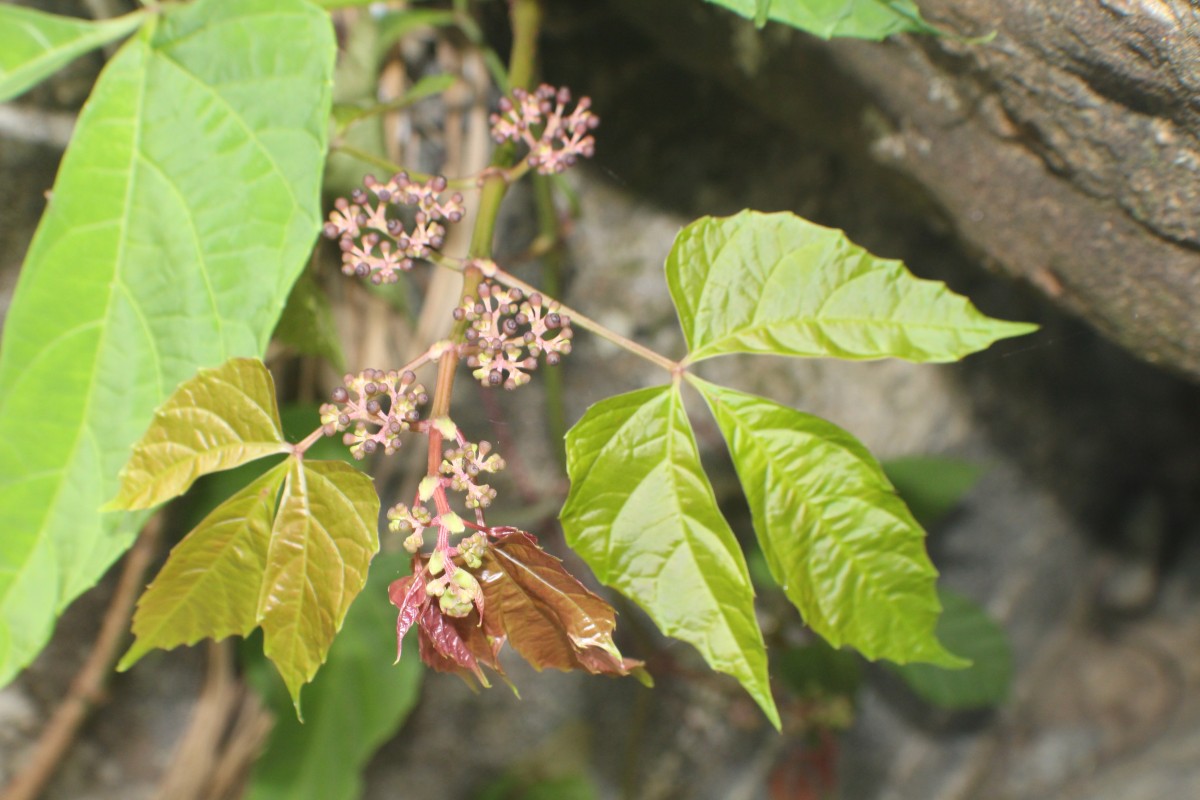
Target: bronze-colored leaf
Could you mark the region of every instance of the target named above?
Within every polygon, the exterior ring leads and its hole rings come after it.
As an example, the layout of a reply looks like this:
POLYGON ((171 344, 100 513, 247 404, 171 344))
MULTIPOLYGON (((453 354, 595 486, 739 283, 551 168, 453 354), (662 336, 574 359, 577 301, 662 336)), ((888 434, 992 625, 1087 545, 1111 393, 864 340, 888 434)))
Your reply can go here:
POLYGON ((623 658, 613 642, 612 635, 615 628, 615 611, 606 601, 590 591, 564 569, 560 560, 545 552, 530 534, 512 529, 501 532, 485 553, 478 575, 487 607, 486 616, 497 623, 519 654, 538 670, 549 667, 565 671, 581 668, 593 673, 627 675, 640 668, 641 662, 623 658))

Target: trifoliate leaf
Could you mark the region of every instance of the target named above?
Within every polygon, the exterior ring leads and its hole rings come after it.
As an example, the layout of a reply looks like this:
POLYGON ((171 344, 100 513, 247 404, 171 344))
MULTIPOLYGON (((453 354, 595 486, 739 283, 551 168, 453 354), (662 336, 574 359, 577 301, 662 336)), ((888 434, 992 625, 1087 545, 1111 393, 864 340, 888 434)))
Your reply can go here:
POLYGON ((666 261, 667 279, 689 348, 689 363, 731 352, 862 360, 894 357, 916 362, 950 362, 985 348, 1000 339, 1035 331, 1035 325, 991 319, 983 315, 965 298, 952 293, 943 283, 915 278, 899 261, 877 258, 848 240, 843 232, 813 224, 790 213, 765 214, 747 210, 728 218, 703 217, 682 230, 666 261))
POLYGON ((719 512, 712 489, 701 467, 697 446, 676 387, 658 387, 612 397, 593 405, 566 436, 571 490, 561 515, 567 543, 588 563, 600 581, 617 589, 643 607, 664 633, 693 644, 713 668, 737 678, 778 728, 779 718, 769 687, 763 639, 754 615, 753 594, 745 560, 730 527, 719 512))
POLYGON ((835 647, 848 643, 870 659, 884 658, 900 663, 919 661, 960 668, 970 663, 946 651, 934 635, 940 609, 935 586, 937 574, 924 548, 924 532, 889 484, 879 464, 855 438, 828 422, 755 396, 688 376, 688 380, 702 392, 722 431, 751 510, 755 530, 771 571, 808 624, 835 647))

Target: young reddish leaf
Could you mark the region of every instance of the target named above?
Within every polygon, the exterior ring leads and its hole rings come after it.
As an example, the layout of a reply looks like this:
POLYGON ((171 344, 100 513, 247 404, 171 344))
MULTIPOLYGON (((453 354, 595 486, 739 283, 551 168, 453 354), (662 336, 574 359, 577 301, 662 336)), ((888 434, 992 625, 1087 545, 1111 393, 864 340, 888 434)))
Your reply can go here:
POLYGON ((403 640, 407 632, 420 616, 428 600, 423 576, 408 575, 392 582, 389 587, 389 596, 393 605, 399 609, 397 624, 397 650, 396 663, 399 663, 402 653, 403 640))
POLYGON ((753 591, 744 557, 733 533, 717 507, 715 496, 701 465, 697 446, 677 387, 655 387, 612 397, 593 405, 566 436, 571 491, 560 515, 567 542, 589 565, 600 581, 622 592, 643 607, 665 634, 692 643, 712 668, 737 678, 776 727, 781 724, 769 685, 765 647, 754 613, 753 591))
POLYGON ((849 643, 869 659, 886 658, 901 664, 915 661, 960 668, 970 663, 945 650, 934 634, 941 608, 936 591, 936 571, 926 553, 923 530, 894 491, 878 463, 854 437, 824 420, 749 394, 687 376, 707 400, 727 443, 752 513, 755 531, 772 573, 810 626, 836 647, 849 643))
POLYGON ((504 630, 488 615, 481 620, 477 608, 463 618, 452 617, 443 613, 436 599, 428 594, 425 587, 430 576, 427 569, 430 555, 422 554, 413 558, 412 574, 394 581, 388 589, 392 602, 399 610, 397 625, 397 651, 402 652, 403 638, 415 622, 417 626, 421 659, 434 670, 457 674, 473 687, 472 676, 486 688, 489 684, 479 666, 486 666, 504 678, 504 673, 498 662, 498 655, 505 641, 504 630))
POLYGON ((565 671, 582 668, 594 673, 627 675, 641 666, 641 662, 623 658, 612 640, 616 612, 606 601, 591 592, 564 569, 559 559, 543 551, 531 534, 514 530, 499 537, 486 551, 479 577, 487 608, 485 615, 497 621, 518 653, 538 670, 549 667, 565 671))
POLYGON ((377 527, 379 501, 370 478, 344 462, 292 460, 271 538, 256 616, 264 631, 264 653, 276 664, 299 712, 300 688, 316 674, 352 602, 365 584, 369 564, 379 547, 377 527))
POLYGON ((155 413, 151 424, 121 472, 119 493, 105 510, 149 508, 185 492, 197 478, 204 474, 229 469, 262 457, 287 451, 289 446, 284 440, 277 411, 273 380, 260 360, 238 357, 212 369, 200 370, 194 377, 182 383, 155 413))
POLYGON ((170 649, 183 644, 190 645, 205 637, 219 640, 230 635, 246 636, 255 626, 259 589, 263 576, 276 501, 289 466, 286 462, 275 467, 216 508, 172 550, 164 566, 139 600, 132 625, 136 640, 117 667, 125 671, 152 648, 170 649))
MULTIPOLYGON (((485 688, 490 685, 480 667, 478 655, 479 636, 471 637, 471 632, 480 628, 477 618, 472 625, 464 622, 467 618, 458 619, 445 616, 435 604, 427 604, 421 616, 418 631, 418 640, 422 661, 435 670, 458 674, 470 683, 468 676, 474 676, 485 688), (473 640, 474 648, 468 645, 463 636, 464 631, 473 640)), ((485 661, 490 647, 484 646, 485 661)))

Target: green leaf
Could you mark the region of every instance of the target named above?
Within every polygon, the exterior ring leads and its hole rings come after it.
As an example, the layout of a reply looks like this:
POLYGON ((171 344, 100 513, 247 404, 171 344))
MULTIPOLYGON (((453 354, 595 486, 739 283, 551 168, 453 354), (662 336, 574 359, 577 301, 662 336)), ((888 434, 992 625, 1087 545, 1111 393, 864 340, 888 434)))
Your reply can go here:
POLYGON ((369 563, 379 548, 378 529, 379 500, 370 478, 341 461, 292 461, 272 533, 256 614, 264 632, 264 652, 276 665, 300 715, 300 688, 316 674, 353 601, 366 582, 369 563))
POLYGON ((592 406, 567 435, 567 456, 571 490, 561 515, 567 543, 587 562, 601 582, 614 587, 643 607, 664 633, 694 644, 712 668, 737 678, 778 728, 780 720, 769 688, 763 640, 754 615, 753 592, 744 558, 732 531, 718 509, 712 489, 702 469, 696 443, 677 387, 658 387, 612 397, 592 406))
POLYGON ((937 626, 937 636, 956 652, 972 660, 972 666, 963 670, 948 670, 925 664, 910 664, 894 668, 918 695, 934 705, 947 709, 960 710, 992 707, 1001 704, 1008 695, 1013 673, 1013 659, 1010 643, 1003 629, 980 607, 968 599, 952 591, 941 589, 939 594, 944 610, 937 626))
POLYGON ((276 340, 290 346, 300 353, 324 358, 338 373, 346 371, 345 358, 338 335, 331 305, 327 294, 309 272, 304 272, 294 285, 273 335, 276 340))
POLYGON ((236 358, 216 368, 201 370, 196 376, 182 384, 154 414, 153 421, 120 474, 121 486, 117 497, 105 510, 150 508, 183 493, 202 475, 235 467, 265 456, 286 452, 289 448, 283 437, 278 416, 273 378, 259 359, 236 358))
POLYGON ((145 11, 139 11, 115 18, 97 21, 53 15, 20 6, 0 4, 0 102, 11 100, 88 51, 125 36, 140 26, 145 18, 145 11))
POLYGON ((878 463, 855 438, 828 422, 752 395, 712 384, 689 375, 687 379, 703 393, 728 445, 752 514, 755 530, 771 571, 811 628, 836 647, 849 643, 869 659, 886 658, 899 663, 924 661, 950 667, 966 666, 967 662, 946 651, 933 635, 940 608, 935 587, 937 574, 924 548, 924 532, 892 489, 878 463))
POLYGON ((258 601, 279 490, 289 470, 289 461, 276 466, 216 508, 172 550, 164 566, 139 600, 132 625, 136 640, 117 667, 125 671, 151 649, 191 645, 204 638, 221 639, 231 635, 245 636, 257 626, 258 601))
POLYGON ((923 20, 915 3, 910 0, 708 0, 748 19, 755 19, 760 28, 767 18, 797 28, 824 39, 839 37, 850 37, 879 40, 896 33, 909 32, 940 34, 938 29, 923 20))
POLYGON ((333 115, 340 135, 353 125, 367 118, 405 109, 424 99, 444 92, 458 80, 458 76, 448 73, 423 76, 406 91, 402 97, 394 101, 363 106, 352 104, 334 104, 333 115))
POLYGON ((950 292, 943 283, 914 278, 900 261, 880 259, 849 241, 842 232, 813 224, 789 213, 767 214, 745 211, 728 218, 702 217, 679 233, 666 262, 667 278, 690 351, 687 362, 729 353, 751 353, 861 360, 894 357, 917 362, 953 362, 1000 339, 1032 332, 1037 326, 991 319, 978 312, 967 299, 950 292))
POLYGON ((820 638, 814 638, 811 643, 786 649, 774 656, 775 671, 785 684, 798 696, 807 698, 839 695, 854 697, 861 682, 860 660, 852 651, 833 648, 820 638))
POLYGON ((301 0, 202 0, 168 5, 108 63, 84 108, 18 282, 0 343, 0 517, 6 524, 0 555, 0 685, 6 682, 40 651, 64 605, 94 583, 131 542, 144 514, 100 516, 97 509, 117 492, 118 473, 159 405, 179 383, 234 356, 262 355, 291 285, 304 264, 321 223, 320 191, 335 44, 328 15, 301 0))
POLYGON ((260 655, 250 658, 248 674, 253 685, 264 695, 277 717, 265 750, 253 768, 245 800, 355 800, 362 795, 361 772, 376 749, 393 736, 415 706, 423 674, 416 648, 409 648, 395 667, 395 640, 387 634, 395 627, 394 611, 388 599, 388 583, 402 572, 407 572, 408 553, 380 555, 371 566, 366 588, 348 611, 343 629, 330 648, 327 662, 305 692, 306 721, 302 725, 291 712, 291 703, 286 688, 260 655))
POLYGON ((882 467, 889 480, 919 522, 926 526, 931 525, 941 519, 953 509, 981 476, 983 471, 979 466, 966 461, 943 457, 911 456, 884 461, 882 467))

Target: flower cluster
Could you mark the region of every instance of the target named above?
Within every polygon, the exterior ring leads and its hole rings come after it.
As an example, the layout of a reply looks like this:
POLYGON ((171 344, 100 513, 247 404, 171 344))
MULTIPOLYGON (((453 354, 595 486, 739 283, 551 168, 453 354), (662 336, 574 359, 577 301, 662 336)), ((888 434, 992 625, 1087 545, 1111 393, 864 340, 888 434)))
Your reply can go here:
POLYGON ((467 363, 473 370, 473 376, 485 386, 503 386, 509 390, 529 382, 531 371, 537 367, 538 357, 544 353, 547 365, 557 365, 563 355, 570 353, 573 334, 569 317, 560 313, 557 301, 546 302, 540 294, 534 293, 527 297, 518 289, 503 289, 486 280, 478 287, 478 298, 464 297, 461 305, 453 311, 455 319, 469 321, 466 336, 469 353, 467 363))
POLYGON ((565 111, 572 98, 568 88, 559 89, 543 84, 531 93, 519 88, 513 90, 513 99, 502 98, 499 103, 499 112, 491 115, 492 136, 496 142, 523 141, 530 150, 526 161, 541 174, 558 174, 575 163, 579 157, 590 157, 594 154, 595 142, 590 132, 598 126, 599 118, 590 111, 590 98, 581 97, 569 115, 565 111))
POLYGON ((344 384, 332 392, 333 403, 322 404, 320 411, 323 432, 328 436, 345 431, 343 441, 356 459, 361 459, 382 447, 388 455, 400 448, 400 435, 421 425, 419 407, 429 402, 429 396, 412 371, 397 372, 368 369, 358 374, 346 374, 344 384))
POLYGON ((485 440, 477 444, 467 443, 456 448, 446 450, 440 466, 440 472, 448 477, 450 490, 466 493, 465 506, 475 509, 489 507, 497 492, 490 485, 476 482, 481 473, 495 473, 504 468, 505 462, 497 453, 491 453, 491 444, 485 440))
POLYGON ((438 527, 438 550, 446 550, 454 555, 462 554, 462 543, 456 548, 449 547, 449 536, 465 533, 466 525, 458 515, 449 509, 445 496, 446 489, 465 494, 464 504, 475 511, 478 524, 483 525, 482 510, 490 505, 497 492, 489 485, 480 481, 481 476, 498 472, 505 467, 505 460, 492 451, 491 443, 484 441, 477 443, 468 442, 459 433, 456 446, 446 449, 437 475, 427 477, 422 481, 413 505, 397 504, 388 510, 389 529, 409 533, 403 544, 412 553, 418 552, 424 543, 424 531, 429 528, 438 527), (444 510, 435 516, 425 504, 434 499, 437 507, 444 510))
POLYGON ((414 181, 402 171, 383 184, 369 174, 364 180, 365 189, 355 189, 349 201, 339 197, 323 229, 326 237, 338 240, 342 255, 342 270, 344 274, 367 278, 376 285, 397 282, 400 272, 411 270, 414 259, 427 258, 444 243, 446 230, 443 222, 459 222, 464 215, 462 194, 456 192, 443 201, 448 184, 444 177, 435 177, 427 182, 414 181), (389 214, 389 209, 401 206, 416 206, 412 227, 406 229, 403 220, 389 214))

